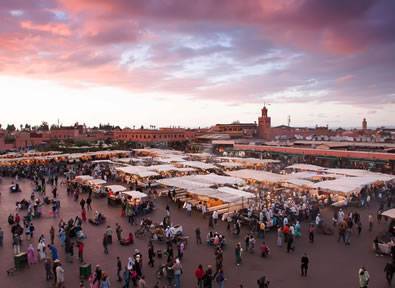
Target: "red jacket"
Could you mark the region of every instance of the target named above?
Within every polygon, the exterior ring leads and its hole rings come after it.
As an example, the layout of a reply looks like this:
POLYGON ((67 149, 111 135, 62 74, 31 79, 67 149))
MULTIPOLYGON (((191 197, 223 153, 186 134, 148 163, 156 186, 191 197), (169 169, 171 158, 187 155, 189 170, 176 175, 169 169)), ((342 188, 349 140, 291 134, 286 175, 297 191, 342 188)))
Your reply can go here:
POLYGON ((195 275, 198 280, 204 279, 203 278, 205 273, 203 269, 201 268, 197 268, 195 272, 195 275))

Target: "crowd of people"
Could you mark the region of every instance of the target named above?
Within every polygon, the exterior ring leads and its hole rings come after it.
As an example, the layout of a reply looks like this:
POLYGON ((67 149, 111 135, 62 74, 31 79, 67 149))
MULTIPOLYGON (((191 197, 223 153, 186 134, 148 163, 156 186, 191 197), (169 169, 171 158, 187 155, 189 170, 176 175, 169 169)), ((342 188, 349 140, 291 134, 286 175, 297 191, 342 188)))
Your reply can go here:
MULTIPOLYGON (((24 168, 19 172, 4 174, 13 178, 16 184, 21 177, 31 180, 32 186, 30 199, 24 198, 16 203, 14 212, 8 216, 9 232, 12 237, 12 248, 15 255, 26 253, 28 265, 42 264, 47 281, 53 281, 55 287, 65 287, 65 272, 64 263, 71 263, 78 259, 77 263, 86 264, 85 250, 87 245, 91 245, 85 225, 93 224, 103 231, 102 244, 104 253, 112 257, 111 245, 129 246, 135 244, 135 235, 132 229, 141 219, 141 228, 150 231, 151 222, 147 224, 145 209, 152 211, 155 202, 146 202, 145 206, 131 208, 121 205, 120 215, 129 218, 127 229, 118 222, 114 227, 107 223, 104 211, 93 210, 94 202, 92 195, 92 190, 73 184, 72 180, 75 175, 88 174, 99 176, 108 180, 113 177, 109 170, 100 171, 87 162, 70 166, 58 166, 54 165, 24 168), (66 195, 75 206, 75 216, 69 219, 63 219, 59 194, 66 189, 59 188, 62 183, 67 184, 66 195), (44 214, 54 218, 58 224, 50 227, 47 234, 42 234, 37 238, 35 234, 35 224, 44 214), (60 248, 65 253, 58 253, 60 248), (116 240, 112 239, 115 232, 116 240), (61 260, 61 254, 66 256, 61 260)), ((275 193, 266 191, 260 195, 259 199, 248 208, 224 216, 215 211, 208 213, 206 208, 203 212, 203 216, 208 218, 208 233, 206 239, 208 245, 213 248, 213 264, 205 267, 198 263, 194 272, 196 287, 203 288, 217 287, 221 288, 228 287, 226 269, 231 265, 242 266, 246 253, 254 254, 257 250, 260 257, 267 258, 274 253, 274 248, 270 248, 266 241, 268 237, 276 237, 276 245, 288 253, 294 253, 299 239, 306 238, 312 245, 316 238, 315 233, 321 233, 327 235, 336 234, 337 240, 350 247, 352 235, 361 235, 364 230, 371 231, 373 224, 373 216, 369 215, 367 228, 363 227, 359 207, 346 210, 336 209, 331 220, 325 220, 321 213, 324 203, 316 196, 312 196, 308 193, 291 191, 279 191, 275 193), (229 249, 229 244, 227 240, 230 236, 237 241, 233 248, 235 261, 224 261, 224 249, 229 249), (225 221, 228 232, 227 236, 219 224, 221 220, 225 221), (306 226, 308 237, 302 234, 302 225, 306 226)), ((111 271, 103 271, 101 263, 95 264, 95 269, 81 282, 80 287, 105 288, 114 287, 112 277, 124 287, 152 288, 172 287, 181 288, 184 276, 183 263, 184 256, 188 251, 187 238, 175 237, 178 232, 171 210, 181 205, 172 205, 169 201, 160 224, 164 231, 163 238, 153 237, 154 233, 148 239, 146 259, 137 247, 133 246, 133 252, 124 264, 118 255, 114 260, 116 267, 116 275, 111 271), (165 242, 167 247, 162 250, 155 247, 157 240, 165 242), (148 283, 147 276, 152 276, 152 271, 156 271, 154 283, 148 283), (148 265, 157 269, 146 269, 148 265), (155 262, 165 263, 155 265, 155 262)), ((377 188, 365 187, 357 197, 361 208, 369 207, 375 200, 379 205, 377 221, 385 208, 391 208, 395 191, 393 184, 377 188)), ((366 267, 362 266, 357 272, 360 288, 369 287, 370 276, 366 267)), ((300 277, 308 277, 310 258, 307 252, 300 259, 300 277)), ((384 268, 387 280, 390 285, 395 268, 395 247, 392 259, 384 268)), ((267 274, 256 280, 257 287, 269 287, 270 283, 267 274)), ((195 227, 196 245, 202 244, 201 227, 195 227)), ((194 216, 193 208, 188 202, 184 207, 188 216, 194 216)), ((4 235, 9 233, 0 227, 0 246, 3 246, 4 235)), ((168 193, 169 199, 176 199, 172 188, 168 193)), ((238 283, 229 283, 230 287, 244 287, 238 283)))

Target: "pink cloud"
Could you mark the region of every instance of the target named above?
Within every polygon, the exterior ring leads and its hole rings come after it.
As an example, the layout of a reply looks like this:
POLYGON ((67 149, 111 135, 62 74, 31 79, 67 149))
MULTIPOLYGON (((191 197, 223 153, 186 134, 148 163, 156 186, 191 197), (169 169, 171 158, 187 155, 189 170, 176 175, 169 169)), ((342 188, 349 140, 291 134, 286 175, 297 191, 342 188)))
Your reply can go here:
POLYGON ((0 29, 0 60, 2 73, 17 74, 27 74, 31 77, 50 79, 74 84, 79 81, 120 87, 134 91, 155 91, 234 102, 259 101, 263 98, 295 90, 306 92, 298 101, 305 99, 309 101, 320 94, 313 91, 330 91, 330 97, 324 98, 353 102, 361 101, 382 103, 388 100, 389 91, 394 91, 394 85, 389 76, 395 62, 390 49, 395 42, 395 16, 391 13, 394 3, 388 0, 319 0, 252 0, 238 1, 204 0, 200 1, 168 0, 164 1, 154 0, 44 0, 36 2, 15 0, 8 0, 0 9, 0 14, 4 20, 0 29), (147 55, 142 56, 135 52, 137 46, 147 46, 147 55), (23 15, 14 18, 9 12, 12 8, 24 11, 23 15), (378 84, 375 88, 364 89, 375 76, 378 84), (231 77, 231 81, 216 82, 212 79, 231 77), (61 11, 67 17, 57 18, 53 11, 61 11), (144 66, 132 65, 144 56, 144 66), (129 53, 133 54, 122 65, 121 61, 129 53), (310 80, 317 82, 317 86, 310 86, 310 80))
POLYGON ((62 36, 66 37, 71 35, 71 32, 68 26, 64 24, 60 23, 37 24, 35 24, 30 21, 23 21, 19 24, 23 29, 50 33, 54 35, 62 36))

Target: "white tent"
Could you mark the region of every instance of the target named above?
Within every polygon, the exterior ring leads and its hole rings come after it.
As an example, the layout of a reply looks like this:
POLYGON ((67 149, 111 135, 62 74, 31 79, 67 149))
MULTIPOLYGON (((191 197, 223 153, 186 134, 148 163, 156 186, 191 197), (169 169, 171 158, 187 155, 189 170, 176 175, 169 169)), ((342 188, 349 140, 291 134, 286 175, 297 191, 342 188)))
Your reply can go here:
POLYGON ((142 178, 147 177, 156 176, 160 175, 152 171, 149 171, 146 166, 127 166, 125 167, 119 167, 115 169, 118 171, 120 171, 126 174, 132 175, 136 175, 142 178))
POLYGON ((297 186, 302 186, 310 188, 314 188, 314 183, 310 181, 302 179, 289 179, 284 182, 286 183, 297 186))
POLYGON ((251 179, 255 180, 259 182, 268 182, 275 183, 280 182, 284 179, 283 175, 278 174, 265 171, 248 169, 244 169, 240 170, 232 171, 227 172, 228 175, 246 180, 251 179))
POLYGON ((285 168, 290 169, 301 170, 308 171, 316 171, 318 172, 328 170, 325 168, 320 166, 308 164, 298 163, 299 164, 294 164, 285 168))
POLYGON ((364 186, 372 184, 378 181, 389 181, 395 178, 395 176, 391 175, 387 175, 383 174, 384 176, 377 175, 373 175, 357 177, 346 177, 340 178, 333 180, 324 181, 313 184, 314 187, 333 192, 350 193, 359 193, 364 186))
POLYGON ((90 180, 87 180, 87 183, 91 185, 101 185, 107 183, 105 180, 101 179, 94 179, 90 180))
POLYGON ((217 190, 221 192, 229 194, 240 197, 241 198, 247 198, 245 199, 251 198, 255 198, 255 194, 251 193, 245 191, 232 188, 228 187, 219 187, 217 190))
POLYGON ((185 161, 179 164, 182 164, 180 165, 191 167, 200 169, 205 170, 212 169, 216 169, 219 168, 214 165, 208 163, 197 161, 185 161))
POLYGON ((132 197, 130 198, 137 199, 135 198, 141 199, 147 197, 148 195, 144 193, 138 191, 134 191, 135 190, 131 191, 122 191, 121 194, 127 196, 132 197))
POLYGON ((109 185, 104 187, 108 188, 107 189, 114 193, 123 192, 121 191, 126 191, 127 189, 127 188, 121 185, 109 185))
POLYGON ((177 171, 180 172, 192 172, 196 170, 192 168, 181 168, 171 165, 167 164, 163 164, 161 165, 156 165, 148 166, 146 169, 150 171, 161 172, 177 171))
POLYGON ((92 180, 95 178, 89 175, 78 175, 80 176, 76 176, 75 179, 75 180, 79 181, 83 181, 92 180))
POLYGON ((235 168, 239 168, 243 167, 243 164, 234 162, 221 162, 219 163, 215 164, 219 166, 220 166, 220 167, 232 169, 235 168))
POLYGON ((164 179, 157 180, 157 182, 163 185, 185 189, 200 188, 206 187, 207 188, 214 185, 227 185, 225 184, 234 185, 240 185, 244 184, 244 181, 237 178, 226 176, 222 176, 211 173, 207 175, 194 175, 164 179))
POLYGON ((318 175, 317 173, 313 172, 303 171, 305 172, 299 172, 288 174, 286 174, 282 175, 283 179, 289 180, 292 179, 308 179, 314 177, 318 175))

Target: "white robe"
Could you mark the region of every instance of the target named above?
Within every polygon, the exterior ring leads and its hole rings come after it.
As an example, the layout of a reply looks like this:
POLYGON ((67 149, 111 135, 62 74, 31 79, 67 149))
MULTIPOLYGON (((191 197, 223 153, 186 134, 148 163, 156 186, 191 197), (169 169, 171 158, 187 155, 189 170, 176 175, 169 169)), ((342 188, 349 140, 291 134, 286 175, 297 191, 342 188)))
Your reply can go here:
POLYGON ((42 242, 39 242, 37 249, 39 253, 39 257, 40 261, 45 259, 46 257, 45 247, 45 243, 41 241, 42 242))

